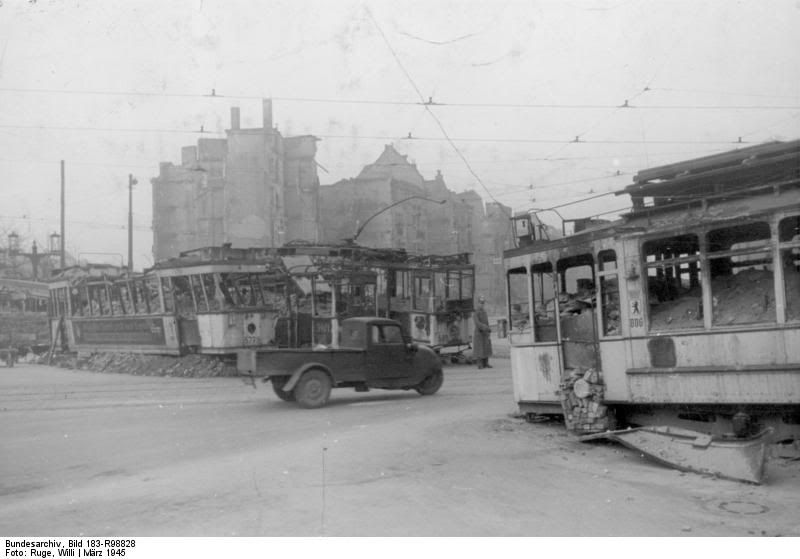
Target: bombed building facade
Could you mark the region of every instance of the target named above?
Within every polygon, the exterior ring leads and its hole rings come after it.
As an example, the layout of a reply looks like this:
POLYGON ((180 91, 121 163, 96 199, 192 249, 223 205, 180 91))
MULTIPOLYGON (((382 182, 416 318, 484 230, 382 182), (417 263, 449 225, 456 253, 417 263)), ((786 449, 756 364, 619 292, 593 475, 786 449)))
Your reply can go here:
POLYGON ((364 167, 357 177, 319 187, 320 205, 326 209, 319 215, 322 240, 332 243, 350 239, 368 247, 405 249, 408 253, 445 255, 471 252, 476 268, 476 290, 485 294, 490 307, 502 308, 505 296, 502 290, 492 289, 502 281, 502 264, 500 258, 503 250, 511 247, 510 208, 497 203, 485 204, 476 191, 454 192, 449 190, 440 171, 431 179, 425 179, 414 164, 391 145, 387 145, 375 162, 364 167))
POLYGON ((289 240, 300 239, 314 242, 318 240, 317 207, 319 182, 315 160, 317 138, 309 135, 285 137, 273 126, 271 100, 264 100, 262 127, 245 129, 240 126, 240 108, 232 107, 230 127, 224 139, 199 139, 197 145, 182 148, 181 164, 161 163, 159 176, 153 179, 153 200, 154 260, 159 261, 176 256, 181 252, 204 246, 217 246, 227 242, 239 247, 262 246, 279 246, 289 240))
POLYGON ((242 128, 239 107, 232 107, 225 139, 200 138, 195 145, 182 148, 180 164, 162 162, 158 177, 152 178, 153 200, 154 261, 161 261, 200 247, 229 243, 235 247, 277 247, 291 241, 336 244, 350 239, 366 247, 404 249, 410 253, 444 255, 470 252, 476 265, 476 289, 485 293, 490 307, 502 308, 505 294, 490 287, 498 284, 503 272, 499 256, 511 244, 510 209, 497 203, 485 204, 476 191, 451 192, 440 172, 426 180, 414 164, 390 145, 355 177, 320 187, 315 158, 317 137, 310 135, 284 137, 273 124, 271 100, 264 99, 261 128, 242 128))

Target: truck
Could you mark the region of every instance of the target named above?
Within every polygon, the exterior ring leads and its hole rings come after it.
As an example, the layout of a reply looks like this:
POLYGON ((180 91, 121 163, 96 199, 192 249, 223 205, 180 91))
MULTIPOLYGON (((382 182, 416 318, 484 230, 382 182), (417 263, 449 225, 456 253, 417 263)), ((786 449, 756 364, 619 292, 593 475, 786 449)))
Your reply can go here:
POLYGON ((311 348, 249 348, 237 350, 237 368, 240 374, 270 382, 276 395, 283 401, 294 402, 305 408, 318 408, 327 404, 332 388, 352 387, 358 392, 366 392, 373 388, 395 390, 414 390, 421 395, 434 395, 444 383, 441 359, 432 348, 412 341, 405 335, 399 322, 386 318, 370 316, 349 318, 342 321, 339 333, 339 347, 318 346, 311 348))

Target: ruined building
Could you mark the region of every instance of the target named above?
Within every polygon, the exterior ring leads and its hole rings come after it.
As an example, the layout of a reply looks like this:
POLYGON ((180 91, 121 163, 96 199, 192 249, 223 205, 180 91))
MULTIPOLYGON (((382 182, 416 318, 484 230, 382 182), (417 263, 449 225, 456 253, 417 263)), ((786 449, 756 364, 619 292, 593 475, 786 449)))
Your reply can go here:
POLYGON ((241 128, 239 108, 232 108, 230 126, 224 139, 199 139, 196 145, 182 148, 180 164, 161 163, 159 176, 152 179, 153 200, 154 258, 158 262, 176 256, 183 251, 229 243, 236 247, 276 247, 295 240, 323 243, 337 243, 354 239, 362 246, 381 248, 402 248, 412 254, 441 255, 471 252, 476 268, 476 288, 485 293, 490 306, 500 308, 503 303, 502 281, 501 253, 510 244, 510 209, 495 203, 485 205, 475 190, 458 193, 449 190, 441 173, 427 180, 407 157, 388 144, 375 162, 364 167, 357 177, 320 188, 315 159, 317 138, 310 135, 285 137, 273 126, 271 100, 263 100, 263 125, 258 128, 241 128))
POLYGON ((387 145, 375 162, 364 167, 357 177, 322 186, 319 191, 320 205, 326 210, 320 214, 321 239, 326 242, 334 243, 357 237, 356 242, 363 246, 382 248, 402 248, 413 254, 443 255, 467 252, 472 254, 476 269, 476 289, 485 294, 491 307, 501 308, 504 301, 502 286, 502 251, 511 246, 510 209, 497 203, 485 204, 476 191, 454 192, 448 189, 441 171, 432 179, 425 179, 414 164, 391 145, 387 145))
POLYGON ((261 247, 278 246, 295 239, 317 241, 317 197, 319 184, 315 160, 317 138, 309 135, 284 138, 273 125, 271 100, 264 100, 262 128, 241 129, 239 107, 231 108, 231 122, 225 139, 200 139, 196 146, 183 147, 181 164, 161 163, 159 177, 152 179, 153 195, 154 260, 158 261, 175 256, 186 250, 229 243, 238 247, 261 247))

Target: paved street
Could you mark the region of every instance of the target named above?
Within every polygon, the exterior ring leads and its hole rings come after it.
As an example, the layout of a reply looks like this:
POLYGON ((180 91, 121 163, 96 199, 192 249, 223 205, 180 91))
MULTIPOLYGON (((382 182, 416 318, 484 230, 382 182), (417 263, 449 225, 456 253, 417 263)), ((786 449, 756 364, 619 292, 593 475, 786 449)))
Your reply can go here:
POLYGON ((278 400, 266 384, 254 388, 234 378, 186 379, 85 372, 30 365, 0 369, 0 533, 7 535, 268 536, 301 535, 556 536, 601 535, 701 536, 800 535, 800 463, 770 461, 766 485, 756 486, 674 471, 654 464, 613 443, 578 443, 558 424, 529 424, 515 418, 508 359, 495 359, 495 369, 478 371, 474 367, 447 366, 444 388, 431 398, 405 392, 334 390, 328 407, 308 411, 278 400))

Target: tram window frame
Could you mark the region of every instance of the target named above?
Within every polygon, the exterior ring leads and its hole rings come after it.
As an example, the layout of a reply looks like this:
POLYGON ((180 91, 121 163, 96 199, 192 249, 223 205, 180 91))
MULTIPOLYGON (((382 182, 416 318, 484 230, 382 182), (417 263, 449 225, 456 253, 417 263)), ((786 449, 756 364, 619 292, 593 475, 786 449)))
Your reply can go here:
POLYGON ((111 314, 109 305, 108 304, 108 293, 105 284, 101 282, 95 283, 89 285, 90 293, 90 301, 95 304, 91 306, 92 316, 104 317, 111 314))
POLYGON ((209 312, 213 312, 225 310, 230 307, 227 294, 222 290, 220 278, 218 273, 209 272, 200 274, 202 282, 204 286, 208 304, 209 312))
POLYGON ((597 256, 598 300, 600 304, 600 318, 601 324, 600 333, 601 337, 618 337, 622 335, 621 324, 621 305, 618 263, 615 249, 606 249, 598 252, 597 256))
POLYGON ((114 316, 123 316, 125 315, 123 298, 121 293, 122 287, 119 282, 112 282, 108 287, 111 310, 111 314, 114 316))
POLYGON ((164 299, 164 308, 167 313, 177 313, 176 308, 172 282, 172 277, 161 277, 159 283, 159 287, 164 299))
POLYGON ((784 322, 800 322, 800 214, 784 217, 778 223, 778 240, 779 260, 782 270, 784 306, 784 322))
POLYGON ((176 314, 185 318, 193 318, 196 314, 197 308, 191 283, 188 275, 170 276, 171 289, 171 293, 176 314))
POLYGON ((259 273, 254 275, 254 281, 258 286, 262 293, 263 305, 271 310, 278 310, 285 307, 286 293, 286 285, 284 281, 271 274, 259 273))
POLYGON ((393 280, 390 284, 390 297, 390 312, 407 312, 412 310, 411 269, 395 269, 389 271, 393 280))
POLYGON ((451 297, 448 297, 448 279, 449 275, 447 270, 434 270, 431 291, 432 289, 431 295, 433 302, 433 311, 438 312, 442 312, 446 310, 446 301, 451 297))
POLYGON ((333 292, 335 288, 329 279, 312 278, 312 316, 315 318, 335 318, 335 311, 333 308, 333 292), (327 286, 326 289, 320 289, 321 285, 327 286))
POLYGON ((559 259, 556 263, 556 269, 558 276, 558 308, 559 334, 562 342, 573 341, 587 341, 581 336, 590 336, 594 341, 598 335, 597 330, 596 311, 597 280, 595 270, 595 259, 593 253, 582 253, 559 259), (586 333, 590 328, 591 334, 586 333))
POLYGON ((429 271, 415 270, 412 274, 413 291, 412 298, 412 310, 422 312, 430 312, 433 310, 431 307, 434 296, 434 274, 429 271), (427 289, 422 289, 424 285, 427 289))
POLYGON ((190 274, 188 277, 189 282, 193 295, 194 303, 196 312, 201 313, 209 312, 209 304, 205 288, 203 281, 202 274, 190 274))
POLYGON ((123 315, 130 315, 134 314, 132 303, 130 297, 130 293, 128 285, 127 280, 121 280, 115 283, 118 288, 118 294, 121 305, 121 310, 123 315))
MULTIPOLYGON (((160 280, 170 278, 159 278, 155 276, 149 276, 142 279, 143 290, 148 314, 174 313, 174 300, 172 297, 171 286, 168 292, 164 287, 164 282, 160 280)), ((169 287, 169 282, 166 283, 169 287)))
POLYGON ((83 287, 86 289, 88 308, 88 313, 86 316, 94 317, 95 316, 102 316, 100 305, 99 297, 94 294, 99 287, 95 284, 88 283, 83 287))
POLYGON ((332 289, 336 291, 336 308, 334 312, 334 316, 348 316, 350 310, 352 299, 352 295, 351 291, 352 285, 346 278, 338 278, 331 282, 332 289))
POLYGON ((461 291, 461 270, 447 270, 445 282, 446 283, 445 298, 448 300, 462 300, 461 291))
POLYGON ((645 291, 647 299, 648 330, 655 332, 704 328, 703 295, 704 289, 702 279, 705 268, 700 236, 696 231, 648 239, 642 243, 641 251, 645 272, 645 291), (681 315, 679 321, 674 320, 676 315, 681 315), (683 284, 686 275, 687 285, 683 284))
POLYGON ((711 323, 713 328, 757 324, 773 324, 777 322, 775 289, 774 252, 772 248, 772 236, 770 224, 765 221, 755 221, 711 229, 706 234, 706 248, 708 267, 710 297, 712 302, 711 323))
POLYGON ((533 326, 534 336, 534 343, 552 343, 558 341, 558 307, 557 303, 558 291, 558 276, 551 261, 532 265, 530 269, 532 284, 532 291, 534 310, 534 322, 533 326), (552 292, 548 300, 546 297, 548 289, 552 292), (545 284, 551 287, 545 290, 545 284), (547 308, 552 304, 552 309, 547 308), (548 316, 552 313, 552 317, 548 316))
POLYGON ((56 316, 68 316, 69 307, 67 299, 68 287, 62 287, 55 290, 55 296, 56 316))
POLYGON ((475 289, 475 273, 473 268, 465 270, 461 270, 460 287, 460 295, 462 301, 468 301, 471 309, 474 303, 475 289))
POLYGON ((146 291, 146 286, 144 278, 138 278, 131 281, 133 289, 132 293, 134 297, 134 306, 137 314, 151 314, 149 303, 149 298, 146 291))
POLYGON ((509 319, 509 334, 511 344, 533 342, 533 330, 530 320, 530 307, 531 303, 530 282, 531 277, 526 267, 518 267, 507 270, 506 275, 506 286, 509 303, 508 313, 509 319), (523 284, 519 285, 517 281, 512 281, 512 278, 522 280, 523 284))
POLYGON ((251 301, 254 307, 261 308, 266 306, 264 295, 261 284, 258 279, 258 275, 254 273, 248 274, 248 279, 251 289, 251 301))

